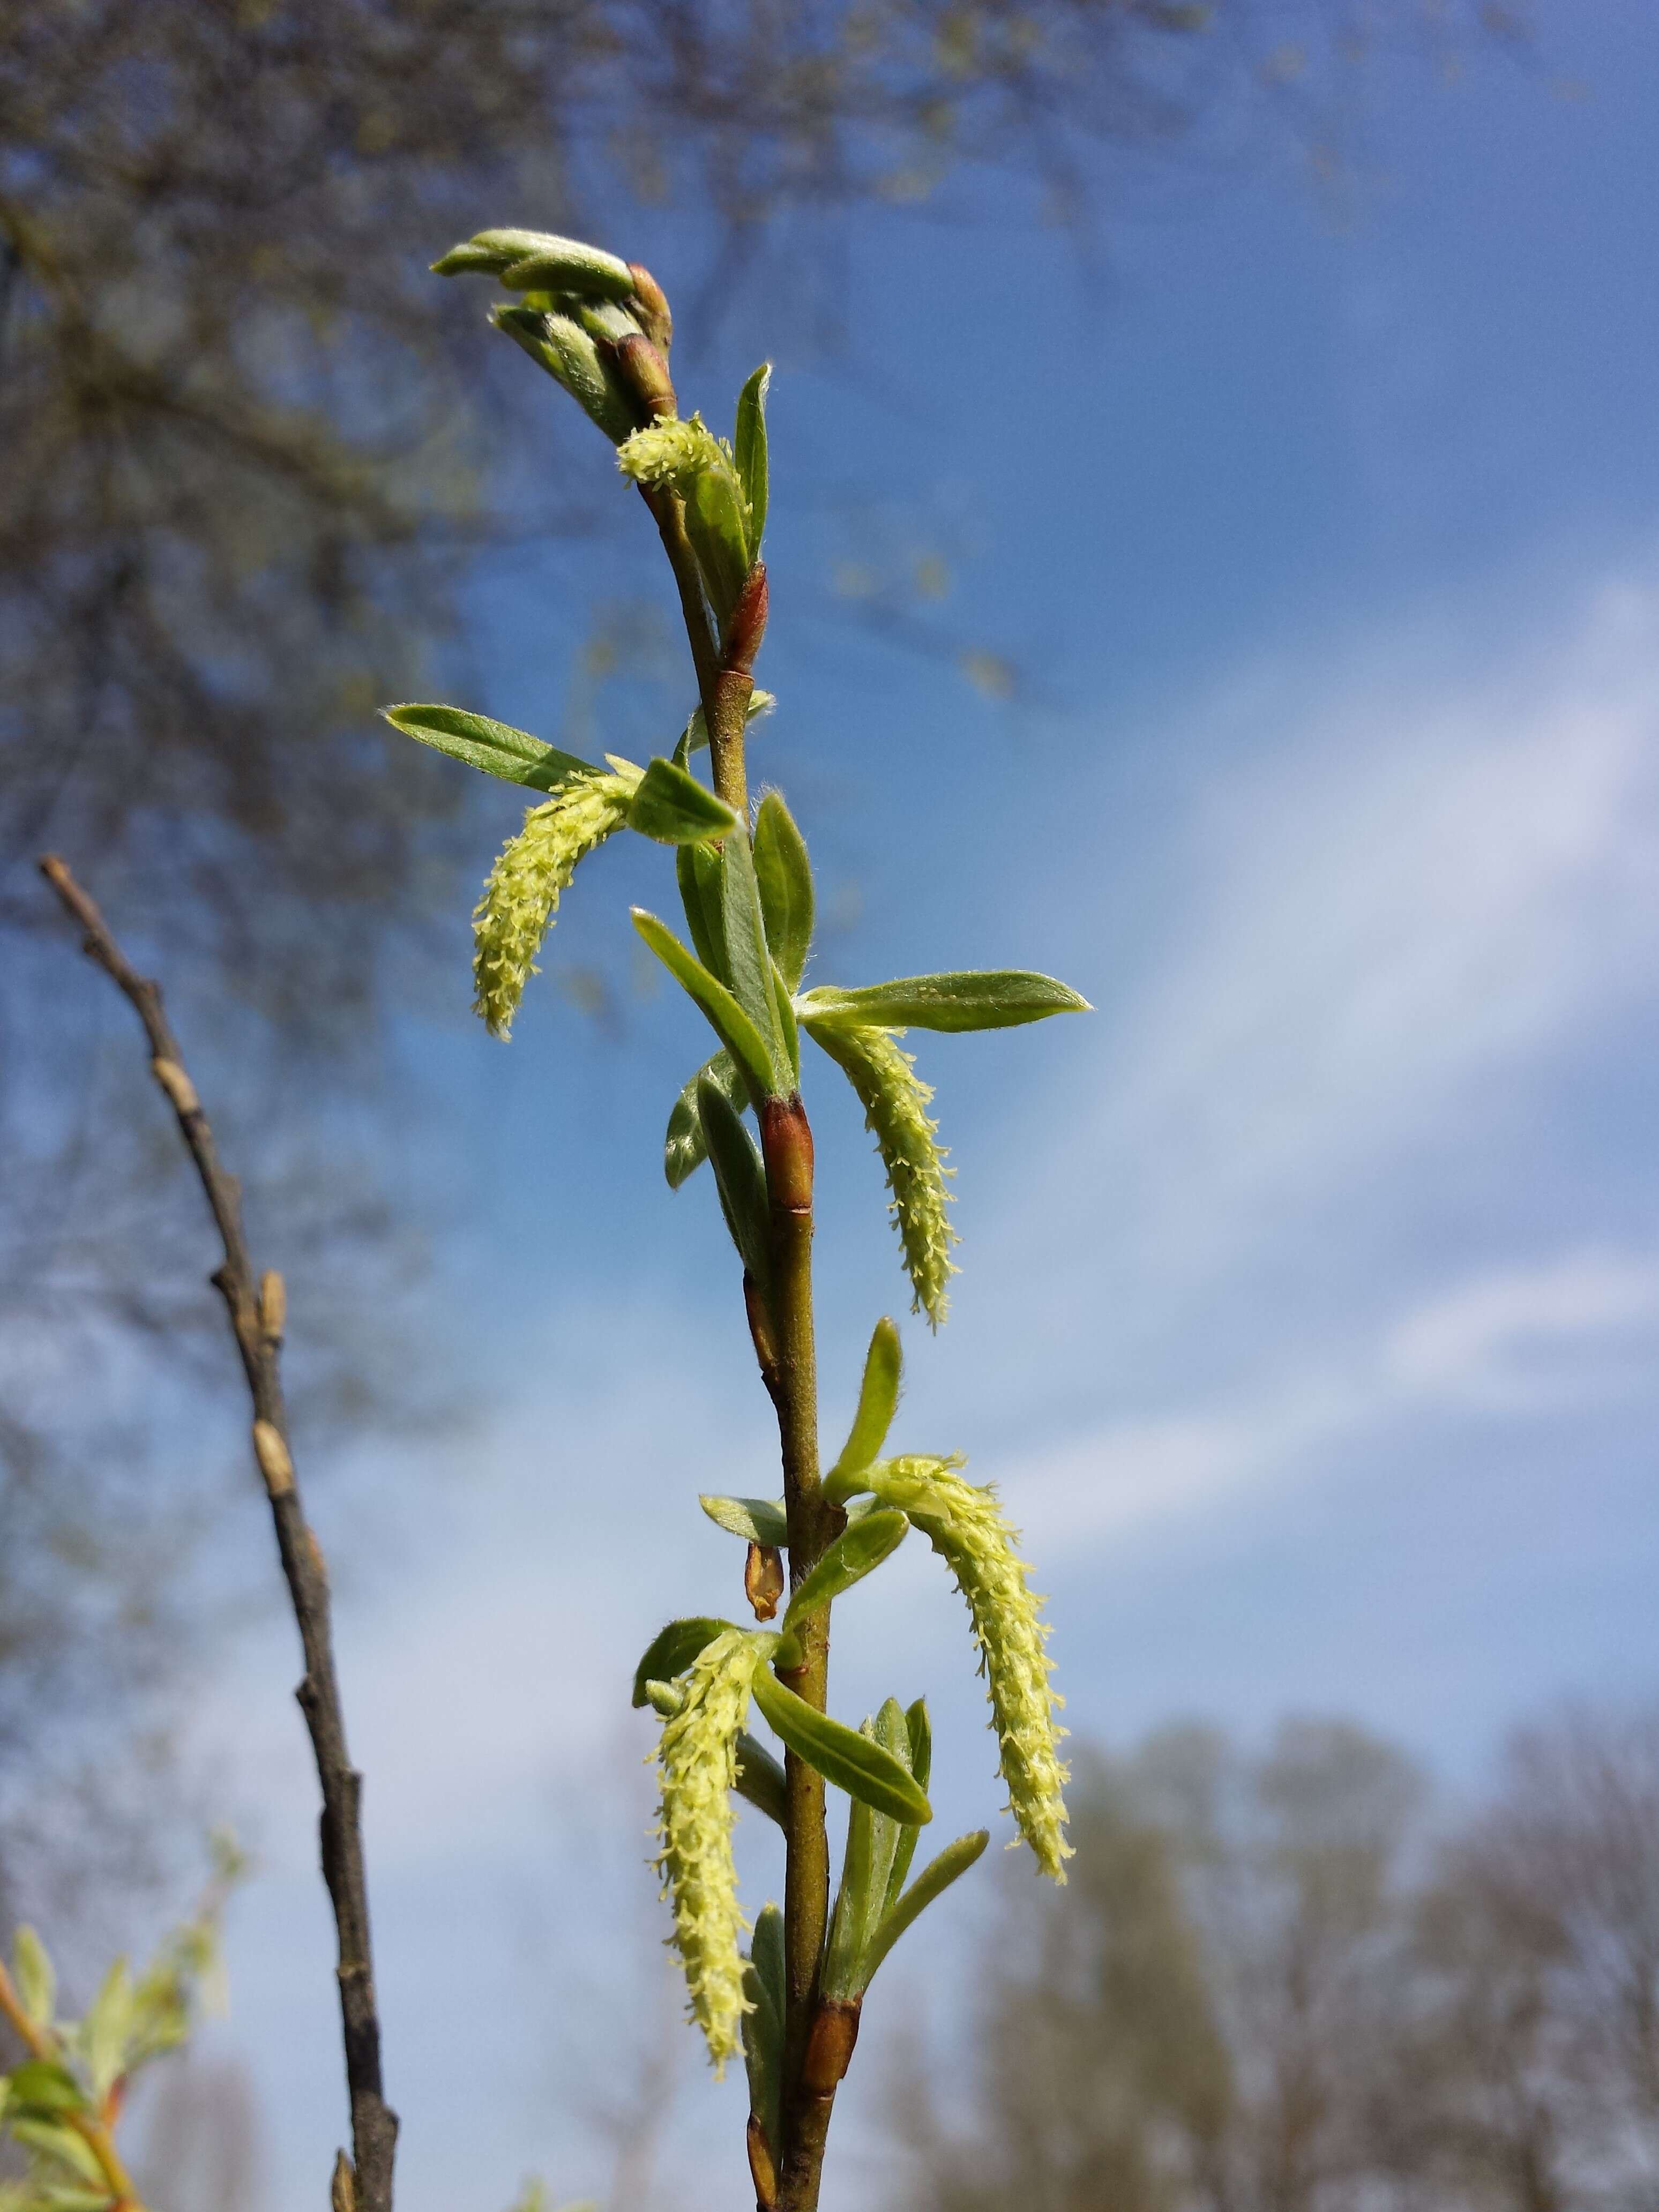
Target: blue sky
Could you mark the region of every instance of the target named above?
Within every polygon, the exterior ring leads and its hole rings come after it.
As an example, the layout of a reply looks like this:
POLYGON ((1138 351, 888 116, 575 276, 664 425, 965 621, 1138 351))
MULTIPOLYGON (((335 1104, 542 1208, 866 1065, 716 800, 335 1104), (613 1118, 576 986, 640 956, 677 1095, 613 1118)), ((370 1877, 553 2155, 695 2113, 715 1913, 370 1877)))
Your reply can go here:
MULTIPOLYGON (((1283 149, 1209 178, 1177 173, 1117 222, 1089 305, 1073 244, 1017 220, 860 228, 853 240, 848 358, 829 365, 781 331, 774 416, 773 629, 763 673, 784 702, 753 756, 796 805, 835 921, 813 972, 827 981, 963 964, 1030 964, 1065 975, 1098 1011, 1034 1031, 918 1042, 957 1171, 964 1273, 939 1338, 908 1323, 905 1445, 960 1450, 1002 1485, 1048 1591, 1073 1727, 1110 1741, 1190 1711, 1256 1732, 1288 1708, 1355 1712, 1471 1787, 1506 1723, 1560 1694, 1650 1695, 1659 1683, 1652 1481, 1659 1230, 1651 1163, 1659 937, 1659 439, 1652 399, 1659 18, 1607 4, 1543 24, 1540 67, 1483 63, 1454 85, 1377 65, 1357 189, 1322 198, 1283 149), (793 477, 864 501, 890 483, 956 556, 951 634, 1023 663, 1033 702, 1013 708, 821 616, 839 539, 834 501, 792 513, 793 477)), ((650 2053, 662 2008, 644 1852, 649 1730, 624 1710, 627 1671, 663 1617, 734 1606, 737 1548, 696 1512, 697 1490, 764 1488, 771 1445, 706 1177, 670 1200, 657 1168, 665 1107, 704 1043, 689 1006, 633 994, 623 908, 672 900, 659 856, 617 843, 584 872, 508 1050, 457 1022, 412 1029, 400 1043, 442 1102, 417 1146, 457 1220, 436 1285, 475 1395, 465 1429, 336 1469, 318 1514, 331 1551, 388 1555, 343 1581, 343 1666, 368 1799, 392 2093, 405 2113, 403 2204, 501 2206, 532 2167, 567 2195, 606 2184, 599 2086, 650 2053), (624 979, 621 1029, 586 1025, 552 988, 557 966, 589 961, 624 979)), ((232 1927, 234 2014, 214 2040, 246 2057, 270 2112, 273 2206, 313 2195, 339 2128, 325 1921, 284 1630, 253 1630, 199 1722, 264 1865, 232 1927)), ((940 1829, 974 1826, 999 1803, 956 1598, 916 1546, 848 1602, 832 1702, 854 1718, 891 1689, 934 1704, 940 1829)), ((902 1291, 859 1113, 827 1062, 815 1082, 825 1425, 845 1417, 869 1325, 902 1291)), ((741 2089, 709 2086, 685 2037, 663 2165, 684 2207, 736 2201, 741 2089)), ((478 704, 556 737, 573 627, 497 581, 479 605, 487 641, 532 637, 478 704)), ((939 2008, 981 1899, 961 1896, 888 1976, 890 2024, 939 2008)), ((854 2075, 834 2212, 872 2199, 866 2144, 881 2068, 854 2075)), ((752 354, 755 309, 682 379, 717 416, 752 354)), ((644 532, 592 555, 600 590, 640 591, 644 532)), ((744 1834, 749 1899, 776 1891, 764 1837, 744 1834)), ((493 799, 479 810, 479 872, 515 810, 493 799)), ((445 927, 464 1005, 467 933, 462 902, 445 927)), ((647 251, 672 289, 672 229, 647 251)))

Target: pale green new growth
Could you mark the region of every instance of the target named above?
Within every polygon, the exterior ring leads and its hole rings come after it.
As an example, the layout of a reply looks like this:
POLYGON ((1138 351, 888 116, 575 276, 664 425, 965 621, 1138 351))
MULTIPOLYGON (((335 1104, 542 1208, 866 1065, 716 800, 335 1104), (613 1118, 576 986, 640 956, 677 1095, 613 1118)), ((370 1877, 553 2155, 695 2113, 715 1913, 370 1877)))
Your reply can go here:
POLYGON ((956 1471, 958 1461, 910 1456, 879 1463, 870 1470, 867 1485, 883 1503, 902 1510, 949 1565, 968 1603, 1001 1749, 1001 1770, 1009 1791, 1009 1808, 1044 1872, 1063 1883, 1063 1861, 1073 1854, 1063 1836, 1066 1813, 1061 1793, 1069 1771, 1057 1756, 1054 1711, 1063 1702, 1048 1686, 1053 1666, 1045 1649, 1049 1632, 1028 1581, 1030 1569, 1017 1556, 1018 1536, 1003 1512, 994 1488, 969 1484, 956 1471))
POLYGON ((697 414, 686 420, 669 419, 635 431, 618 447, 617 464, 623 473, 636 483, 664 486, 683 494, 690 493, 697 477, 713 470, 731 471, 734 466, 730 449, 708 428, 697 414))
POLYGON ((957 1238, 946 1212, 951 1199, 946 1182, 955 1171, 944 1166, 946 1152, 937 1142, 938 1124, 926 1112, 933 1091, 915 1073, 914 1060, 896 1042, 902 1031, 808 1020, 804 1024, 823 1049, 842 1067, 865 1109, 866 1123, 876 1137, 891 1193, 891 1211, 899 1232, 906 1269, 914 1289, 914 1310, 923 1313, 935 1329, 947 1316, 949 1278, 958 1272, 949 1255, 957 1238))
POLYGON ((506 1040, 527 981, 536 971, 535 957, 578 864, 625 822, 629 799, 639 778, 585 773, 569 776, 544 803, 526 811, 522 831, 507 843, 495 862, 473 916, 475 1006, 493 1035, 506 1040))
POLYGON ((684 1675, 685 1702, 664 1724, 659 1743, 660 1854, 656 1862, 673 1915, 673 1942, 685 1972, 692 2016, 703 2032, 717 2078, 728 2059, 741 2053, 741 2016, 751 2008, 744 1995, 739 1938, 746 1925, 739 1910, 732 1847, 738 1740, 748 1711, 755 1675, 772 1640, 730 1628, 705 1646, 684 1675))

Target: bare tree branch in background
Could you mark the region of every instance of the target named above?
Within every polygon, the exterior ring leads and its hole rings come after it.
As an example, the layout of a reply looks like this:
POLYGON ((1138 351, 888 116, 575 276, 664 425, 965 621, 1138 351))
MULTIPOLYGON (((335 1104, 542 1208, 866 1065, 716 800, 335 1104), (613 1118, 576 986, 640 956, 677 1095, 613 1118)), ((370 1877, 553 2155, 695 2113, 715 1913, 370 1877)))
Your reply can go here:
POLYGON ((224 1256, 210 1279, 223 1301, 252 1406, 252 1448, 269 1499, 281 1562, 304 1654, 305 1672, 296 1694, 312 1741, 322 1796, 321 1860, 338 1935, 337 1978, 354 2142, 349 2185, 334 2196, 341 2212, 391 2212, 397 2118, 384 2100, 361 1814, 362 1777, 351 1765, 335 1667, 328 1576, 321 1549, 305 1517, 293 1457, 279 1364, 286 1324, 286 1291, 279 1273, 256 1275, 243 1231, 240 1188, 220 1161, 212 1130, 165 1012, 160 987, 132 969, 94 903, 60 859, 48 855, 40 868, 67 912, 84 932, 83 950, 125 995, 143 1024, 155 1080, 169 1102, 218 1232, 224 1256))

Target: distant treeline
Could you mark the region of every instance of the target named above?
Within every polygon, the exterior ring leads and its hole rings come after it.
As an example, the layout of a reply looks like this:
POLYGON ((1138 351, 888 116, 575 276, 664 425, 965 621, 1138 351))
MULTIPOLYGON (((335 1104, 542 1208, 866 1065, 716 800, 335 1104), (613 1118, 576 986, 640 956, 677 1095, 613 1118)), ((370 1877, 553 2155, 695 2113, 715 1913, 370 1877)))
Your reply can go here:
POLYGON ((1258 1757, 1202 1726, 1165 1728, 1125 1758, 1080 1755, 1073 1794, 1077 1852, 1066 1889, 1012 1880, 981 1973, 968 2096, 941 2094, 942 2068, 916 2062, 895 2106, 915 2212, 1650 2212, 1659 2205, 1659 1709, 1619 1716, 1571 1711, 1515 1738, 1491 1796, 1450 1823, 1432 1819, 1422 1777, 1401 1752, 1351 1723, 1287 1721, 1258 1757))

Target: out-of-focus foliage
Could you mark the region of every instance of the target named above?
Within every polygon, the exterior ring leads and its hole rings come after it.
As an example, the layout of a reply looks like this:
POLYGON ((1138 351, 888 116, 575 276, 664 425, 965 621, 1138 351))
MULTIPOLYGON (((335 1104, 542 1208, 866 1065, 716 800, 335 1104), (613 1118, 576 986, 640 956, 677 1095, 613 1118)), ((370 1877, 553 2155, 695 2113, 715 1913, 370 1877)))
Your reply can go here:
POLYGON ((1439 1835, 1427 1820, 1419 1779, 1401 1753, 1350 1725, 1293 1723, 1255 1759, 1203 1729, 1164 1730, 1122 1761, 1078 1762, 1072 1883, 1062 1893, 1012 1888, 986 1975, 977 2039, 977 2129, 952 2136, 916 2086, 902 2112, 916 2212, 1635 2212, 1659 2187, 1659 1713, 1631 1720, 1572 1715, 1517 1739, 1492 1802, 1439 1835))

